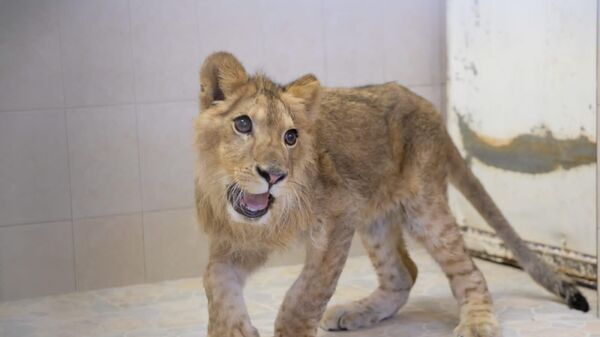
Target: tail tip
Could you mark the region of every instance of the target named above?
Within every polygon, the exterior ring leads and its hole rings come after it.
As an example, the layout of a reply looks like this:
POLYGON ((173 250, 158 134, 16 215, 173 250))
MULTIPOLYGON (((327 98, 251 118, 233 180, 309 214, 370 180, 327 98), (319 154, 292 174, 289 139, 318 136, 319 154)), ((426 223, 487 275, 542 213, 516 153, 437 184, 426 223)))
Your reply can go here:
POLYGON ((569 308, 577 310, 584 312, 588 312, 590 308, 587 299, 580 293, 582 292, 577 291, 570 295, 566 298, 567 304, 569 308))

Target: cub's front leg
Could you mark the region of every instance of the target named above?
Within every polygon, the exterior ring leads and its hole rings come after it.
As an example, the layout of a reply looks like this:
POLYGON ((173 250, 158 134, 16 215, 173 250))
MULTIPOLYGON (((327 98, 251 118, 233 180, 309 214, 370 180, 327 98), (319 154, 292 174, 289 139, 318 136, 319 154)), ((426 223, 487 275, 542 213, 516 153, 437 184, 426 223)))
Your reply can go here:
POLYGON ((237 261, 232 253, 232 256, 218 257, 211 256, 204 278, 204 284, 205 290, 208 300, 209 316, 208 337, 259 337, 257 330, 252 325, 248 314, 243 296, 243 287, 247 276, 251 269, 237 261))
POLYGON ((299 277, 288 291, 279 312, 275 326, 275 337, 316 337, 318 326, 327 304, 335 290, 338 279, 346 261, 355 228, 333 223, 323 231, 323 237, 316 241, 322 244, 315 244, 309 240, 307 247, 307 255, 304 267, 299 277))

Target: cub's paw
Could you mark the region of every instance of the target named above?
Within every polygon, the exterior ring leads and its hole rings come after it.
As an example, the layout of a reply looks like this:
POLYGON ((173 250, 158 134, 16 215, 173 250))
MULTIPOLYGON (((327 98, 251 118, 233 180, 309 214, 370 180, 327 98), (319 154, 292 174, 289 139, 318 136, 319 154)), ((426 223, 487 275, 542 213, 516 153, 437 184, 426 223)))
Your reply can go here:
POLYGON ((217 323, 214 324, 215 328, 213 329, 209 329, 208 337, 260 337, 257 329, 252 326, 250 322, 246 321, 242 321, 235 323, 225 323, 221 324, 217 323))
POLYGON ((317 333, 317 329, 316 325, 312 324, 309 326, 302 326, 296 325, 288 326, 284 327, 280 325, 276 325, 275 330, 274 337, 316 337, 317 333))
POLYGON ((465 321, 460 323, 458 327, 454 331, 454 337, 501 337, 501 334, 499 326, 494 316, 492 315, 489 316, 485 315, 480 317, 474 317, 470 318, 465 321))
POLYGON ((380 313, 358 302, 350 303, 349 304, 333 306, 327 310, 322 319, 320 325, 321 328, 328 331, 355 330, 371 326, 379 322, 382 318, 379 317, 380 313))
POLYGON ((260 337, 257 329, 252 326, 249 322, 242 322, 235 326, 234 325, 232 332, 233 332, 233 336, 238 337, 260 337))

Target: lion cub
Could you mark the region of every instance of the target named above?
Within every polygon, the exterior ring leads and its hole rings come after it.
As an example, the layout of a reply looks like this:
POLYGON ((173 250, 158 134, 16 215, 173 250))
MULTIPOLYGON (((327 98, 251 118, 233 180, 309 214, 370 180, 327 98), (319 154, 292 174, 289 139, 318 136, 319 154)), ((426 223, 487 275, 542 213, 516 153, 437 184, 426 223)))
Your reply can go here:
POLYGON ((570 280, 530 251, 498 209, 479 181, 467 167, 446 131, 443 120, 430 103, 396 83, 345 89, 321 87, 314 75, 307 75, 285 86, 278 85, 262 74, 249 76, 236 58, 228 53, 220 52, 209 56, 202 65, 200 102, 202 111, 196 122, 196 148, 198 152, 196 198, 199 221, 211 239, 209 263, 204 278, 209 307, 208 335, 212 337, 258 336, 245 308, 242 289, 247 276, 265 262, 269 253, 285 246, 302 234, 306 238, 307 254, 302 273, 287 293, 276 321, 275 334, 282 337, 315 336, 318 325, 327 330, 351 330, 369 326, 395 314, 406 302, 417 275, 417 269, 404 247, 401 232, 403 227, 421 242, 443 269, 460 306, 460 320, 454 336, 499 337, 499 328, 493 312, 491 297, 482 274, 466 252, 461 235, 448 206, 446 192, 448 180, 461 191, 505 241, 527 272, 542 286, 566 300, 570 307, 587 312, 589 304, 570 280), (351 239, 357 230, 378 274, 379 286, 368 297, 353 303, 325 310, 347 257, 351 239))

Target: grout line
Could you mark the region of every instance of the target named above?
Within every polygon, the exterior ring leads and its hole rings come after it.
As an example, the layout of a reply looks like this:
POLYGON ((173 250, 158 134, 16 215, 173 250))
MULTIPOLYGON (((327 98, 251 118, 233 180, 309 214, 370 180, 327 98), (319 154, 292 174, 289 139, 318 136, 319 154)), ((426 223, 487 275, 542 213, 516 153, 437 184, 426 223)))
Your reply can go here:
POLYGON ((136 78, 136 69, 134 59, 135 61, 135 56, 133 44, 133 37, 131 9, 131 0, 128 0, 128 18, 129 36, 130 52, 131 60, 131 64, 130 64, 132 72, 132 88, 134 100, 134 103, 138 103, 137 95, 136 78))
POLYGON ((194 69, 195 75, 195 80, 198 86, 195 93, 196 102, 200 103, 199 102, 199 95, 200 91, 199 78, 200 67, 202 66, 202 59, 200 42, 201 30, 200 32, 199 7, 200 6, 199 1, 194 1, 194 7, 193 5, 194 14, 195 34, 194 38, 194 42, 195 50, 196 54, 194 63, 196 68, 194 69))
MULTIPOLYGON (((5 113, 34 112, 42 111, 63 110, 91 109, 95 108, 118 107, 136 105, 149 105, 158 104, 181 103, 199 103, 198 97, 193 99, 183 99, 165 100, 149 101, 129 102, 125 102, 109 104, 85 105, 77 106, 62 106, 18 109, 10 109, 0 110, 0 114, 5 113)), ((411 83, 394 81, 401 85, 409 88, 414 87, 429 87, 444 86, 448 84, 446 82, 426 83, 411 83)), ((328 75, 327 72, 327 67, 326 56, 324 55, 324 62, 323 63, 326 81, 328 75)), ((324 48, 324 54, 326 53, 326 48, 324 48)))
POLYGON ((145 236, 144 215, 143 208, 144 210, 143 191, 143 187, 142 183, 143 179, 143 175, 141 167, 141 162, 140 139, 140 132, 138 112, 138 107, 137 104, 134 108, 135 118, 135 122, 136 142, 137 150, 138 172, 138 191, 140 200, 141 216, 141 222, 142 244, 144 260, 144 280, 147 281, 148 279, 147 271, 146 248, 145 236))
POLYGON ((196 209, 194 205, 193 204, 189 206, 175 207, 166 209, 148 210, 144 210, 143 213, 157 213, 169 211, 185 210, 192 209, 196 209))
POLYGON ((67 168, 68 180, 69 198, 70 212, 71 234, 72 247, 73 261, 73 270, 75 282, 75 286, 76 290, 79 290, 79 283, 76 276, 77 274, 76 270, 75 233, 74 225, 73 220, 73 203, 72 180, 71 171, 70 148, 70 144, 68 128, 67 114, 66 110, 63 111, 64 117, 65 128, 66 142, 66 147, 67 168))
POLYGON ((60 10, 60 6, 57 0, 53 3, 55 3, 55 8, 57 16, 58 41, 59 45, 59 64, 61 77, 62 99, 62 107, 59 108, 65 110, 66 102, 66 94, 65 85, 64 72, 63 55, 62 50, 63 52, 62 30, 60 10))
POLYGON ((83 220, 94 219, 109 217, 123 216, 148 213, 157 213, 171 211, 184 210, 191 209, 195 209, 195 205, 191 204, 189 206, 185 206, 171 207, 156 209, 142 210, 130 212, 116 213, 89 216, 58 219, 47 221, 20 223, 0 225, 0 229, 3 228, 8 228, 22 226, 27 226, 49 224, 63 222, 83 220))
MULTIPOLYGON (((256 45, 256 50, 259 54, 258 61, 256 66, 255 73, 266 73, 266 67, 269 62, 265 63, 265 42, 264 44, 265 39, 259 39, 253 43, 257 44, 256 45)), ((264 1, 259 0, 255 2, 259 10, 260 16, 258 17, 259 33, 262 37, 266 35, 266 22, 264 14, 264 9, 265 5, 264 1)))
MULTIPOLYGON (((62 106, 50 106, 27 108, 4 109, 0 109, 0 113, 9 113, 22 112, 43 111, 61 110, 65 110, 66 109, 64 105, 62 106)), ((62 78, 63 74, 61 74, 62 78)), ((63 95, 64 96, 64 92, 63 95)), ((64 101, 64 97, 63 98, 64 101)))
POLYGON ((73 201, 72 182, 71 169, 70 148, 70 144, 68 122, 68 114, 64 106, 66 106, 66 94, 64 73, 63 52, 62 30, 60 6, 59 1, 54 1, 57 18, 58 39, 59 45, 59 63, 61 76, 62 98, 63 112, 65 132, 66 148, 66 153, 68 181, 69 200, 70 212, 71 238, 72 249, 73 279, 76 292, 80 290, 77 277, 76 258, 75 232, 73 220, 73 201))
POLYGON ((156 104, 178 103, 187 102, 192 102, 197 103, 199 99, 196 98, 192 99, 186 99, 164 100, 149 101, 131 102, 126 102, 107 104, 88 105, 74 106, 55 106, 35 108, 11 109, 4 109, 0 110, 0 114, 3 113, 26 112, 39 111, 66 110, 88 109, 93 108, 99 108, 112 107, 125 106, 137 104, 137 105, 156 104))
POLYGON ((73 218, 73 221, 85 220, 100 219, 98 218, 113 217, 124 216, 140 214, 144 211, 139 211, 117 213, 101 215, 89 216, 85 217, 73 218))
POLYGON ((136 80, 135 54, 133 44, 132 14, 131 0, 128 0, 128 17, 129 25, 130 45, 131 63, 133 78, 133 84, 132 82, 134 99, 136 103, 134 106, 135 130, 136 138, 137 155, 138 167, 138 192, 140 203, 140 219, 142 239, 142 249, 144 276, 144 281, 148 281, 147 268, 146 249, 145 234, 145 230, 143 212, 144 205, 143 204, 143 194, 141 160, 140 141, 140 134, 137 93, 136 80))
POLYGON ((67 218, 65 219, 60 219, 48 221, 44 221, 29 223, 20 223, 12 224, 0 225, 0 229, 6 228, 10 228, 22 226, 44 225, 63 222, 67 222, 72 221, 72 218, 67 218))
MULTIPOLYGON (((203 62, 202 58, 209 55, 203 55, 202 41, 201 36, 202 38, 202 32, 200 22, 200 1, 195 1, 195 9, 196 27, 196 31, 195 44, 197 48, 198 56, 196 56, 200 59, 196 62, 203 62)), ((200 70, 202 63, 197 64, 199 68, 196 71, 196 77, 199 82, 199 76, 200 70)), ((196 95, 198 99, 199 93, 199 86, 198 91, 196 95)))
POLYGON ((380 61, 381 83, 385 83, 388 82, 387 77, 387 66, 386 62, 388 59, 388 54, 389 46, 386 45, 386 37, 389 32, 387 30, 387 23, 389 19, 388 15, 388 11, 380 6, 381 7, 377 9, 381 10, 376 14, 381 16, 381 20, 378 20, 377 24, 379 24, 382 32, 381 37, 382 44, 379 50, 380 61))
POLYGON ((323 49, 323 61, 322 59, 323 65, 324 79, 324 83, 328 83, 329 81, 329 76, 327 64, 327 44, 326 27, 325 6, 324 1, 326 0, 321 0, 320 2, 321 18, 321 34, 323 49))
POLYGON ((449 108, 448 105, 448 88, 447 84, 449 80, 449 74, 448 70, 449 66, 448 47, 448 3, 445 1, 443 1, 440 18, 441 22, 440 27, 440 37, 442 50, 441 52, 442 56, 440 61, 441 65, 441 75, 442 85, 444 89, 442 92, 442 107, 441 107, 444 120, 446 127, 448 122, 447 116, 449 108))

